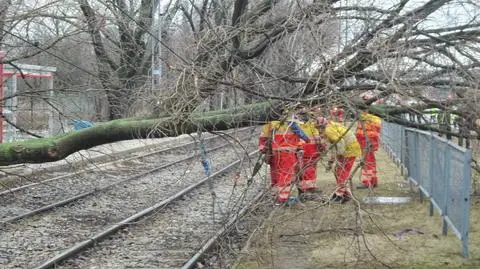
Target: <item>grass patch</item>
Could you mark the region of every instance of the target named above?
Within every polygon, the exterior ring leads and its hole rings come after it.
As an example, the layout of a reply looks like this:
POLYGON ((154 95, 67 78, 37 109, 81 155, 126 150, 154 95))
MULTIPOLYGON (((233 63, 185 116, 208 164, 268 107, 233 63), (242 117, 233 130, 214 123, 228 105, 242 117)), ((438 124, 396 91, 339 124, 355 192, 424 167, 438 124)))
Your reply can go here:
MULTIPOLYGON (((470 221, 470 259, 465 259, 462 255, 461 241, 451 232, 446 236, 442 235, 442 222, 439 216, 430 217, 428 213, 428 200, 421 203, 416 193, 412 193, 409 187, 403 184, 403 177, 399 170, 384 152, 377 152, 379 169, 380 186, 373 190, 352 190, 359 201, 367 195, 382 196, 412 196, 411 203, 400 205, 368 205, 360 203, 359 207, 352 201, 343 205, 325 205, 319 202, 309 201, 303 207, 277 208, 271 222, 260 232, 256 235, 247 255, 241 259, 237 269, 294 268, 407 268, 480 268, 480 230, 480 200, 473 200, 470 221), (413 232, 405 232, 402 237, 393 235, 405 229, 413 229, 413 232)), ((324 172, 324 168, 320 166, 318 170, 318 184, 324 191, 326 196, 332 192, 334 187, 333 174, 324 172)), ((357 174, 354 179, 354 186, 360 182, 357 174)))

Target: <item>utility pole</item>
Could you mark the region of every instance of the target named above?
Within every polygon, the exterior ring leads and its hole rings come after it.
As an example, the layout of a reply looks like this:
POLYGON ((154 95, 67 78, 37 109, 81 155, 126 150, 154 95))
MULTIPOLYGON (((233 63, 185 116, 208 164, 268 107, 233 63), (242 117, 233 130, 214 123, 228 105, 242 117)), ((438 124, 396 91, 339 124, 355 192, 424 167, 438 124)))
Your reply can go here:
POLYGON ((162 18, 160 15, 161 12, 159 7, 160 1, 156 0, 153 4, 153 16, 152 16, 155 21, 152 24, 151 35, 151 89, 153 94, 155 87, 155 77, 157 77, 159 82, 162 76, 161 59, 161 40, 162 18), (158 50, 158 56, 155 51, 156 47, 158 50))

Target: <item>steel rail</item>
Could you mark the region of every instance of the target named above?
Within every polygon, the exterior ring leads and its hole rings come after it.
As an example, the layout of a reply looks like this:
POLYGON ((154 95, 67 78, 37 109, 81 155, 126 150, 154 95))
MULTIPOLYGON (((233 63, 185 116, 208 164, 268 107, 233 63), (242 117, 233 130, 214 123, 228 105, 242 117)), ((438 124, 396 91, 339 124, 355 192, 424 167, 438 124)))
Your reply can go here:
MULTIPOLYGON (((33 268, 34 269, 41 269, 54 268, 59 263, 93 246, 98 242, 108 237, 127 225, 132 225, 141 218, 148 216, 158 209, 167 205, 187 194, 198 187, 204 184, 211 179, 221 175, 241 163, 241 159, 231 163, 222 169, 208 176, 171 196, 125 219, 98 233, 90 238, 79 243, 69 248, 52 258, 46 261, 42 264, 33 268)), ((256 150, 247 155, 251 156, 259 152, 256 150)))
MULTIPOLYGON (((94 167, 89 167, 73 173, 70 173, 52 178, 24 185, 6 190, 0 192, 0 197, 7 194, 11 194, 20 190, 58 180, 67 179, 73 175, 71 174, 80 174, 95 171, 95 169, 101 168, 110 165, 119 163, 133 160, 147 157, 152 155, 159 154, 180 148, 192 145, 198 142, 192 141, 187 143, 175 146, 170 148, 162 149, 151 152, 138 156, 134 156, 123 159, 116 160, 109 162, 104 163, 97 165, 94 167)), ((219 137, 213 136, 205 139, 205 140, 209 140, 214 139, 219 137)))
MULTIPOLYGON (((66 205, 70 203, 89 196, 116 186, 120 184, 128 182, 156 172, 179 163, 184 162, 199 156, 202 153, 198 153, 191 156, 169 163, 160 166, 144 172, 139 173, 120 181, 109 184, 103 187, 94 189, 90 191, 84 192, 71 197, 65 199, 22 214, 5 219, 0 222, 1 226, 12 223, 12 222, 44 212, 66 205)), ((217 150, 229 145, 230 144, 226 143, 225 144, 209 149, 205 152, 209 152, 217 150)), ((249 137, 239 140, 242 141, 246 140, 252 137, 249 137)))
POLYGON ((192 256, 180 269, 188 269, 192 268, 195 264, 205 253, 207 251, 214 245, 216 241, 228 231, 230 227, 232 227, 240 217, 244 216, 254 203, 258 201, 265 195, 265 191, 260 191, 254 198, 251 203, 246 205, 225 225, 211 238, 197 251, 197 253, 192 256))

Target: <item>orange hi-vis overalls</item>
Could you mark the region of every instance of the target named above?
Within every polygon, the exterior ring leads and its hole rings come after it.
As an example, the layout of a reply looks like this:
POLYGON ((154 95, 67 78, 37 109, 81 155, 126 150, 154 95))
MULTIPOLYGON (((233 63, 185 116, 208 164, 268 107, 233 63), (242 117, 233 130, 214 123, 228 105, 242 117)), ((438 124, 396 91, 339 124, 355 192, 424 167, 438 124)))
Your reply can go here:
POLYGON ((301 192, 304 192, 317 189, 316 183, 317 175, 317 160, 322 152, 326 150, 326 145, 322 143, 320 135, 318 130, 315 126, 315 122, 307 122, 300 124, 300 126, 304 132, 309 138, 309 142, 303 145, 303 151, 302 162, 301 162, 298 188, 299 188, 301 192))
POLYGON ((361 182, 365 187, 375 186, 378 184, 377 171, 376 167, 375 152, 378 150, 380 142, 381 122, 380 118, 374 115, 363 112, 360 117, 360 121, 357 125, 356 133, 356 137, 361 147, 363 156, 365 156, 365 163, 362 169, 362 177, 361 182), (368 151, 367 149, 367 137, 370 144, 368 151))
POLYGON ((259 150, 261 151, 265 150, 266 142, 271 138, 271 155, 269 158, 271 181, 272 188, 278 202, 283 202, 288 200, 290 192, 291 184, 295 177, 297 166, 297 151, 304 142, 297 136, 289 126, 289 122, 282 123, 279 121, 272 121, 263 126, 263 128, 259 140, 259 150))
POLYGON ((336 185, 335 195, 347 197, 351 195, 350 189, 346 180, 350 177, 350 173, 356 158, 361 156, 361 148, 353 133, 348 131, 346 127, 340 123, 331 121, 327 124, 324 135, 330 143, 335 144, 336 154, 335 162, 336 161, 335 169, 336 185))

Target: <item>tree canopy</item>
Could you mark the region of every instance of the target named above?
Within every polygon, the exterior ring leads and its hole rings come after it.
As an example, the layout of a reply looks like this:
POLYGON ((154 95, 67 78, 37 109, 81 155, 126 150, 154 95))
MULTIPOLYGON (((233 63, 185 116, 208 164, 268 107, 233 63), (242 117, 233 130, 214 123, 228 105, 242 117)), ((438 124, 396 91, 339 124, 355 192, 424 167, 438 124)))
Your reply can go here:
MULTIPOLYGON (((0 164, 59 160, 73 152, 99 144, 140 137, 176 135, 198 129, 209 130, 256 124, 275 117, 285 104, 294 102, 327 107, 341 104, 351 116, 363 109, 369 109, 387 120, 420 128, 452 133, 450 129, 443 129, 420 122, 410 122, 400 115, 409 113, 421 116, 424 109, 437 108, 444 112, 459 115, 466 132, 453 134, 466 137, 472 131, 480 133, 474 121, 480 117, 477 102, 479 79, 480 5, 474 0, 441 0, 419 1, 410 0, 380 1, 346 0, 342 1, 288 0, 228 0, 114 1, 80 0, 28 4, 24 2, 4 1, 0 10, 1 46, 8 54, 4 64, 37 63, 57 66, 59 71, 53 92, 71 91, 81 93, 90 88, 100 88, 105 92, 109 109, 108 122, 86 130, 51 138, 1 145, 0 150, 0 164)), ((27 83, 29 97, 50 100, 39 87, 27 83)), ((13 97, 5 95, 3 102, 13 97)), ((51 106, 61 105, 50 101, 51 106)))

